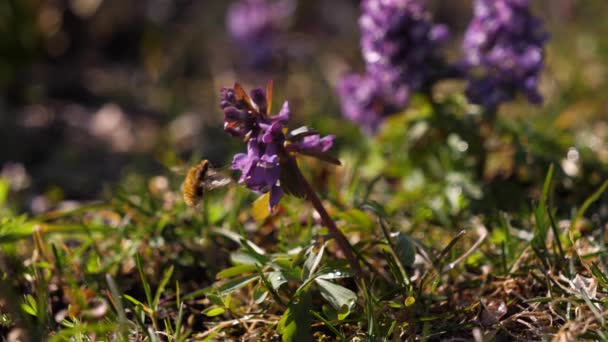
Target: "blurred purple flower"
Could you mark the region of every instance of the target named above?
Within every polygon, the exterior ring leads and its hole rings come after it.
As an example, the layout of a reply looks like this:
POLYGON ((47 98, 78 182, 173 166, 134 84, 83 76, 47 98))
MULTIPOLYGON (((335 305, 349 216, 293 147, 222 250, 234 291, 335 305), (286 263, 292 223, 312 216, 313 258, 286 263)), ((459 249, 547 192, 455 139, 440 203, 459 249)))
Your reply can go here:
POLYGON ((386 116, 393 114, 407 106, 411 93, 418 91, 429 92, 432 84, 447 75, 448 67, 439 51, 440 45, 450 36, 447 27, 443 25, 437 25, 432 22, 423 0, 362 0, 362 14, 359 20, 361 32, 361 46, 366 68, 366 76, 348 75, 341 80, 338 86, 343 112, 346 117, 362 126, 367 133, 374 133, 386 116))
POLYGON ((543 67, 544 55, 543 48, 548 39, 548 35, 543 29, 541 21, 530 13, 529 0, 476 0, 474 7, 474 16, 466 32, 463 44, 463 49, 467 66, 472 69, 470 80, 466 93, 471 102, 495 110, 501 102, 512 100, 519 91, 525 94, 529 101, 536 104, 542 102, 542 98, 537 89, 539 77, 543 67))
MULTIPOLYGON (((331 157, 323 155, 333 146, 334 136, 327 136, 322 138, 317 134, 309 130, 305 130, 306 134, 301 141, 291 141, 297 137, 287 133, 287 126, 290 114, 290 108, 286 100, 277 115, 270 116, 268 110, 271 84, 267 90, 253 89, 248 96, 241 86, 237 84, 232 88, 223 88, 220 92, 220 106, 224 113, 225 119, 224 130, 233 136, 240 137, 247 141, 247 153, 240 153, 233 156, 232 169, 241 171, 239 182, 246 185, 250 190, 259 193, 270 193, 269 200, 270 210, 279 203, 284 191, 285 184, 281 185, 282 177, 292 177, 293 175, 283 175, 281 170, 294 164, 289 162, 294 152, 316 156, 322 159, 332 161, 331 157)), ((299 194, 295 189, 285 189, 288 193, 299 194)), ((288 184, 297 184, 288 179, 288 184)))
POLYGON ((341 105, 343 113, 348 119, 360 125, 363 130, 369 134, 375 133, 384 119, 398 111, 398 106, 393 103, 390 98, 384 94, 383 87, 378 81, 368 76, 363 76, 354 74, 350 74, 343 77, 338 86, 338 93, 341 101, 341 105))
POLYGON ((301 142, 296 142, 292 143, 287 146, 287 150, 291 152, 297 152, 305 154, 321 154, 327 152, 333 145, 334 139, 335 141, 335 136, 331 135, 326 136, 322 138, 319 134, 312 134, 304 137, 301 142))
POLYGON ((376 79, 382 84, 396 91, 395 102, 404 106, 407 102, 407 94, 427 88, 440 77, 440 72, 443 67, 443 59, 439 52, 440 45, 448 38, 449 34, 447 27, 443 25, 437 25, 432 22, 423 0, 362 0, 362 14, 359 20, 361 32, 361 46, 368 74, 376 79))
POLYGON ((282 31, 284 31, 288 20, 295 8, 295 4, 293 0, 281 0, 277 1, 261 0, 241 0, 231 5, 227 13, 227 26, 229 33, 237 44, 246 51, 248 55, 246 61, 254 65, 259 65, 268 63, 272 60, 277 48, 277 42, 282 31))

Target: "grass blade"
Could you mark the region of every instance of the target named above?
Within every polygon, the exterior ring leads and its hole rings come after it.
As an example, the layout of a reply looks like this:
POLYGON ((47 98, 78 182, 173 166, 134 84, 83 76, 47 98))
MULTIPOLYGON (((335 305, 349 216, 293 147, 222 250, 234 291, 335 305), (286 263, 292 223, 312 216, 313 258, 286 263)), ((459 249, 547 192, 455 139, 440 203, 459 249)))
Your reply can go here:
POLYGON ((158 309, 158 305, 160 300, 160 297, 171 277, 174 269, 173 265, 166 270, 165 271, 157 289, 154 297, 153 304, 153 308, 155 311, 158 309))
POLYGON ((585 201, 581 207, 578 211, 571 223, 569 229, 570 232, 573 232, 575 228, 577 223, 580 219, 585 213, 592 203, 596 201, 606 190, 608 187, 608 180, 606 180, 599 189, 588 198, 585 201))

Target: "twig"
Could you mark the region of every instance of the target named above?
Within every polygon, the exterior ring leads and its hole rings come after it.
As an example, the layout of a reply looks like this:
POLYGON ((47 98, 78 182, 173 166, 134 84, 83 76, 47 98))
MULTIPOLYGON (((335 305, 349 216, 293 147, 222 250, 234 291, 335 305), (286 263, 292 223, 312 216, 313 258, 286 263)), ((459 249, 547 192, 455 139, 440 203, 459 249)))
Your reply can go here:
POLYGON ((480 227, 481 232, 480 237, 473 245, 470 249, 458 258, 452 262, 443 267, 442 272, 445 272, 451 270, 459 263, 466 259, 474 252, 478 249, 480 245, 484 242, 488 235, 487 228, 486 230, 485 227, 481 228, 480 227))

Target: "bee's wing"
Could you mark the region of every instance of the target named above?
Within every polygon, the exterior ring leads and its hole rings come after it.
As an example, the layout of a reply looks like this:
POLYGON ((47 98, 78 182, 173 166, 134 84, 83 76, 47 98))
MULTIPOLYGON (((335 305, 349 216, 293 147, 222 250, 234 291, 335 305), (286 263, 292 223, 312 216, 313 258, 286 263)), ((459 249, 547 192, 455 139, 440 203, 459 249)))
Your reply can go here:
POLYGON ((223 178, 225 179, 220 179, 216 180, 208 181, 207 186, 210 190, 225 186, 231 183, 232 180, 229 178, 223 178))
POLYGON ((228 185, 232 182, 232 179, 219 173, 210 171, 207 176, 204 183, 205 188, 211 190, 228 185))
POLYGON ((230 172, 231 168, 231 165, 227 165, 219 166, 211 165, 211 166, 209 169, 208 174, 211 175, 221 174, 223 175, 230 172))

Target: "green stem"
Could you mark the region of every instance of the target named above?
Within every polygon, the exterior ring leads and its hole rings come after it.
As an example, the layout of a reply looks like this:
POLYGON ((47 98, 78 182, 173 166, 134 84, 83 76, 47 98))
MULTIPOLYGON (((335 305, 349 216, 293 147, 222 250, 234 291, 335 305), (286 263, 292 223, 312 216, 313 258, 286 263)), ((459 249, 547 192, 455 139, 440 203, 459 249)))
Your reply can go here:
POLYGON ((357 259, 354 254, 353 249, 345 235, 337 227, 327 212, 318 196, 311 186, 302 174, 298 166, 293 169, 295 169, 297 174, 296 175, 299 179, 305 191, 307 199, 310 201, 315 209, 319 214, 324 225, 328 228, 330 233, 335 240, 338 246, 361 281, 363 281, 363 273, 357 259))

